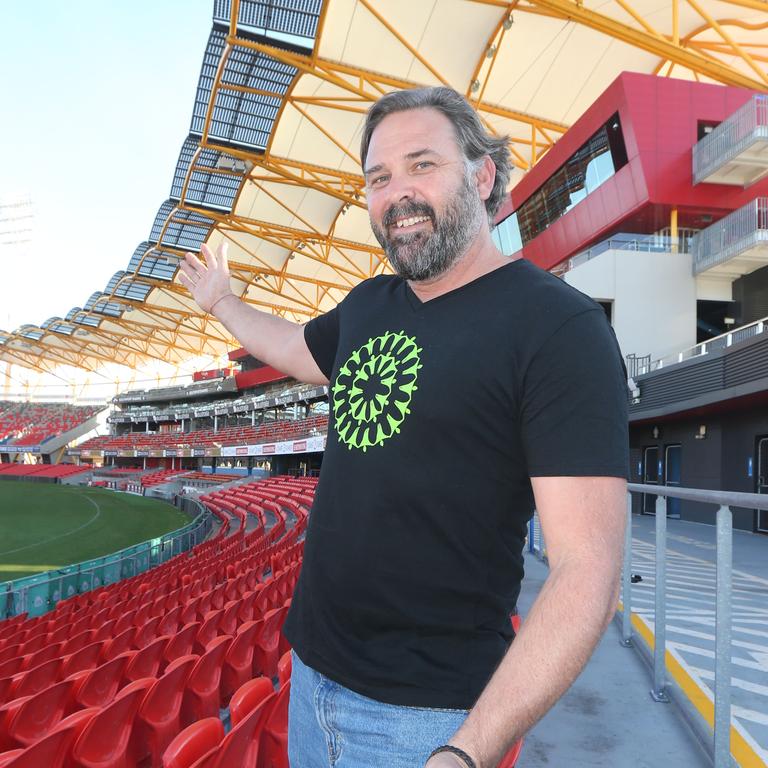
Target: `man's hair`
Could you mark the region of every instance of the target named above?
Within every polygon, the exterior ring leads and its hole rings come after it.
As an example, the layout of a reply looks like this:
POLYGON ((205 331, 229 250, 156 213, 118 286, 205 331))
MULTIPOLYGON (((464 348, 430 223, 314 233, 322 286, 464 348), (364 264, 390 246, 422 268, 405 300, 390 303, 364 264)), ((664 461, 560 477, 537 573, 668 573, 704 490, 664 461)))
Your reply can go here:
POLYGON ((484 128, 476 112, 462 95, 449 87, 433 87, 391 92, 374 103, 368 111, 362 133, 360 157, 364 169, 371 138, 376 128, 383 119, 393 113, 422 108, 432 108, 438 110, 449 119, 454 128, 459 146, 470 166, 476 168, 479 160, 488 154, 497 169, 493 189, 485 204, 489 220, 493 226, 493 219, 506 196, 506 187, 509 181, 511 166, 507 136, 491 136, 484 128))

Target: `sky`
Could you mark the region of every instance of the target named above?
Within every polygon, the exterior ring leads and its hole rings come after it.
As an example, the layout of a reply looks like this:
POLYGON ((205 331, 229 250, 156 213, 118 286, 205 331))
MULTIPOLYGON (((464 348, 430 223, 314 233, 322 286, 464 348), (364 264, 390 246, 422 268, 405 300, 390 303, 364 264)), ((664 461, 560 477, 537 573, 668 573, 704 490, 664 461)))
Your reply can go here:
MULTIPOLYGON (((38 325, 53 316, 65 316, 73 306, 82 306, 94 291, 103 291, 114 272, 125 269, 138 243, 147 239, 159 206, 167 199, 181 146, 189 131, 196 86, 211 25, 214 0, 134 0, 117 3, 92 0, 44 0, 34 3, 2 3, 3 42, 0 58, 0 202, 31 200, 31 206, 13 209, 32 213, 32 218, 0 226, 0 330, 11 331, 26 323, 38 325), (3 237, 3 228, 28 229, 32 232, 3 237)), ((9 208, 0 208, 0 219, 8 215, 9 208)))

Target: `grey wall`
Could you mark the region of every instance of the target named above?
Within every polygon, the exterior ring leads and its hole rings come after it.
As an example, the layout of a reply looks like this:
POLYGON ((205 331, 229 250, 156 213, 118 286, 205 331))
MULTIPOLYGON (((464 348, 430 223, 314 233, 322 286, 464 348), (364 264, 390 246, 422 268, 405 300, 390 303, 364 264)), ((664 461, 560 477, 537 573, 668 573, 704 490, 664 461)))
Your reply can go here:
MULTIPOLYGON (((680 444, 682 448, 681 473, 681 486, 690 488, 752 492, 756 492, 757 457, 756 452, 757 438, 768 435, 768 414, 754 409, 714 417, 707 416, 657 424, 660 431, 658 439, 652 437, 653 424, 630 426, 631 464, 631 481, 643 482, 637 473, 642 448, 657 445, 663 458, 665 445, 680 444), (748 477, 747 466, 749 457, 753 457, 753 477, 748 477), (701 424, 706 426, 706 438, 696 439, 701 424)), ((715 523, 715 506, 683 501, 681 507, 681 519, 711 524, 715 523)), ((734 509, 734 527, 750 531, 755 530, 755 510, 734 509)), ((634 501, 633 511, 640 512, 639 501, 634 501)))

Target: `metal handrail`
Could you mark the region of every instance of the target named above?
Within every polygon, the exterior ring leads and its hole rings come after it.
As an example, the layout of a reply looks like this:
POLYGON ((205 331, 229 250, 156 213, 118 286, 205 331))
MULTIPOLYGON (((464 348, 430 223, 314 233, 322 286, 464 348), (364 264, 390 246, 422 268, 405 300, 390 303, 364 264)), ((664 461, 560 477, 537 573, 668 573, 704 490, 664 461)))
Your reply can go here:
POLYGON ((627 527, 622 575, 622 644, 632 646, 631 604, 632 522, 632 492, 657 496, 655 522, 656 545, 655 562, 656 578, 655 591, 653 668, 653 687, 651 694, 655 701, 669 701, 666 690, 666 538, 667 524, 666 497, 716 505, 716 614, 715 637, 715 708, 713 750, 715 768, 730 768, 731 698, 731 638, 732 534, 733 527, 731 507, 768 510, 768 495, 737 492, 715 491, 632 483, 628 485, 627 527))
POLYGON ((768 316, 707 340, 677 353, 653 360, 646 365, 639 365, 636 375, 641 375, 705 355, 712 352, 727 348, 734 344, 764 333, 768 327, 768 316))
POLYGON ((732 212, 707 228, 695 234, 691 241, 692 267, 694 276, 712 267, 722 264, 739 255, 747 249, 768 238, 768 197, 758 197, 732 212))
POLYGON ((768 97, 764 94, 757 94, 716 127, 707 135, 694 145, 692 155, 693 180, 697 183, 708 177, 711 172, 739 154, 751 141, 758 130, 764 128, 768 129, 768 97))

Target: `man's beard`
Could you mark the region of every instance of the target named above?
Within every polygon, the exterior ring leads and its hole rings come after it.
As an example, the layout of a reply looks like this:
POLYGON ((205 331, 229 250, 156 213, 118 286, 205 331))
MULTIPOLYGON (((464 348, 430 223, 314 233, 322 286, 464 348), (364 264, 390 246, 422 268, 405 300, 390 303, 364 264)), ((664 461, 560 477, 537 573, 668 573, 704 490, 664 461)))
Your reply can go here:
POLYGON ((395 273, 403 279, 414 281, 424 281, 434 279, 445 273, 460 260, 480 230, 484 207, 472 182, 472 174, 465 172, 461 183, 455 194, 439 217, 433 208, 424 202, 409 201, 401 205, 393 205, 383 215, 381 228, 371 221, 372 230, 383 249, 395 273), (427 215, 432 223, 432 232, 422 230, 412 233, 387 236, 387 231, 399 218, 427 215))

